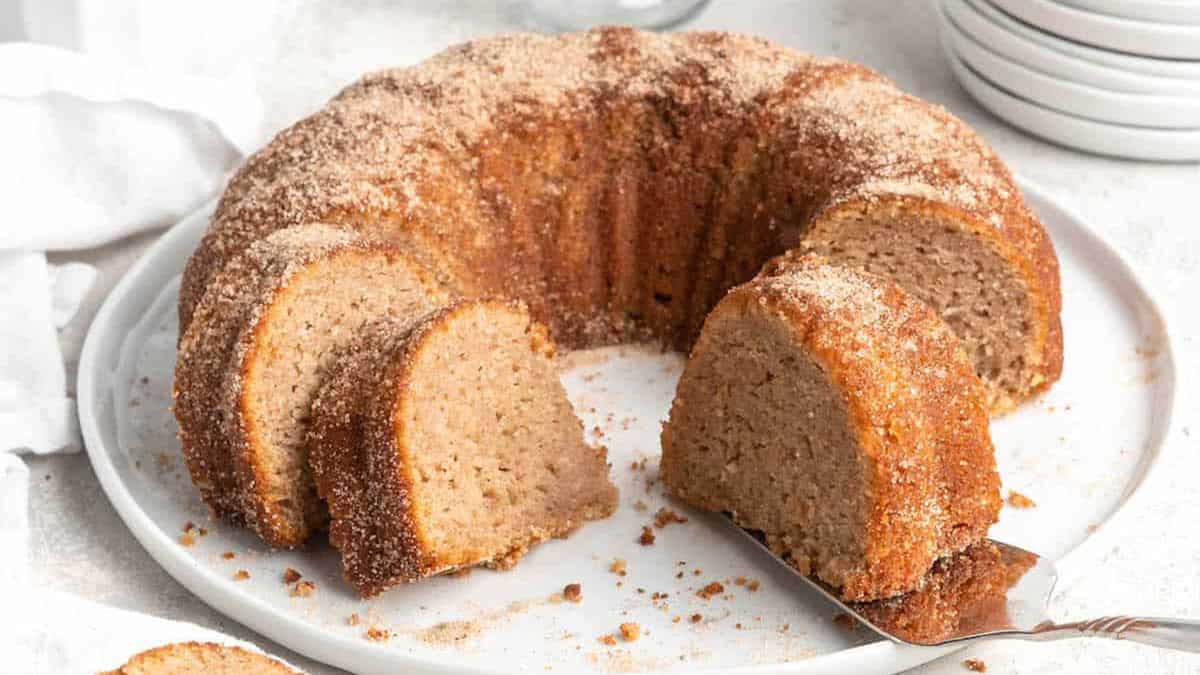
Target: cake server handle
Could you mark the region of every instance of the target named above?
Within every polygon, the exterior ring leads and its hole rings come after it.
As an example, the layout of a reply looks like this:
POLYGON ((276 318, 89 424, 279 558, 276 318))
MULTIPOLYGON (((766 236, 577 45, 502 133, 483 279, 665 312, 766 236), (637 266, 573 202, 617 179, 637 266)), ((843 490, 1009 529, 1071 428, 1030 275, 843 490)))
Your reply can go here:
POLYGON ((1047 621, 1025 634, 1026 639, 1037 641, 1050 641, 1083 637, 1103 637, 1120 640, 1128 640, 1158 647, 1200 653, 1200 621, 1193 620, 1151 617, 1111 616, 1090 620, 1059 624, 1047 621))

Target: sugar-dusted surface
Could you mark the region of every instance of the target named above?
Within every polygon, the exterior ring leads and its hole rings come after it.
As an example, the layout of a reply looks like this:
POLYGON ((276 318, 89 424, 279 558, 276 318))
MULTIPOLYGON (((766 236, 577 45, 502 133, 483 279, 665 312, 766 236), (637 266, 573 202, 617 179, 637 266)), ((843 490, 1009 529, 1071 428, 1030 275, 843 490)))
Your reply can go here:
MULTIPOLYGON (((680 364, 676 357, 626 351, 626 357, 603 361, 591 353, 570 356, 581 363, 564 381, 584 419, 586 434, 599 434, 612 453, 613 475, 623 494, 616 516, 587 526, 570 539, 543 545, 509 573, 480 572, 410 586, 361 604, 340 582, 333 550, 322 547, 307 552, 269 553, 249 533, 208 521, 176 453, 173 424, 165 406, 174 347, 173 292, 170 288, 128 340, 126 366, 116 369, 120 342, 182 262, 203 223, 195 218, 167 237, 161 254, 118 299, 129 323, 111 326, 111 369, 119 373, 113 393, 122 404, 97 412, 96 421, 118 417, 92 449, 102 478, 136 496, 117 503, 150 519, 139 534, 180 579, 271 638, 310 653, 326 648, 347 658, 357 672, 382 672, 413 656, 449 660, 461 666, 507 664, 623 670, 656 666, 676 668, 796 659, 795 668, 824 672, 820 656, 856 646, 856 638, 831 623, 833 613, 716 521, 674 505, 690 522, 655 529, 655 511, 665 504, 657 485, 645 490, 654 473, 658 419, 665 413, 680 364), (641 625, 639 641, 608 647, 595 640, 629 621, 641 625), (292 596, 281 575, 291 566, 316 586, 308 597, 292 596), (208 528, 189 548, 176 543, 188 520, 208 528), (582 603, 558 602, 556 597, 568 583, 581 583, 582 603), (705 601, 694 593, 716 580, 726 591, 705 601), (650 526, 656 542, 649 547, 636 544, 643 526, 650 526), (625 577, 609 571, 615 557, 626 561, 625 577), (231 577, 244 568, 251 578, 237 583, 231 577)), ((1055 557, 1082 541, 1119 506, 1159 429, 1154 417, 1163 411, 1156 399, 1170 386, 1171 372, 1142 293, 1090 236, 1048 205, 1041 205, 1065 260, 1064 283, 1075 299, 1066 312, 1069 360, 1065 378, 1046 399, 998 422, 994 429, 1003 484, 1038 501, 1035 509, 1004 509, 994 535, 1055 557), (1085 327, 1104 325, 1107 340, 1095 341, 1085 327), (1112 368, 1090 368, 1091 363, 1112 363, 1112 368)), ((883 672, 928 658, 875 642, 856 652, 862 672, 883 672)), ((84 404, 111 401, 106 379, 103 394, 80 397, 84 404)))

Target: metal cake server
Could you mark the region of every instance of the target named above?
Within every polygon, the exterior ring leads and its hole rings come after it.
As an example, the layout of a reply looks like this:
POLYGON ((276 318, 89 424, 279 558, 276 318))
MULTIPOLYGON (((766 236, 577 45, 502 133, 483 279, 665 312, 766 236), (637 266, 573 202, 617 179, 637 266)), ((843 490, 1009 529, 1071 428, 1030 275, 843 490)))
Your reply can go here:
POLYGON ((770 549, 756 534, 733 526, 773 558, 847 613, 884 637, 906 645, 941 646, 993 639, 1013 639, 1047 641, 1087 637, 1100 637, 1137 642, 1165 648, 1200 653, 1200 621, 1180 619, 1120 615, 1067 623, 1055 623, 1048 616, 1048 603, 1058 576, 1053 562, 1023 549, 990 539, 976 546, 978 555, 962 554, 936 565, 924 590, 886 601, 850 603, 839 600, 833 588, 798 571, 770 549))

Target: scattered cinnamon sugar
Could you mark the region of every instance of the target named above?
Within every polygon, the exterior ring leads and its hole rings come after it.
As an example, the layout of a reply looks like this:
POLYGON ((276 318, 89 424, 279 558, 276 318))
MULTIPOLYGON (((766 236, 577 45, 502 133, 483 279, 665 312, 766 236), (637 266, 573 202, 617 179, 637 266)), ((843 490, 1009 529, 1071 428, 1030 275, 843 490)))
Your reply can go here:
POLYGON ((315 584, 310 581, 301 581, 296 583, 289 593, 289 597, 310 597, 315 591, 315 584))
POLYGON ((636 542, 643 546, 649 546, 655 544, 655 536, 652 530, 649 526, 643 526, 641 534, 636 542))
POLYGON ((563 598, 570 602, 575 603, 581 602, 582 596, 580 583, 571 583, 564 586, 562 593, 563 598))
POLYGON ((392 635, 390 631, 386 629, 371 626, 366 630, 365 635, 367 639, 377 642, 383 642, 388 640, 392 635))
POLYGON ((724 593, 725 589, 723 585, 720 582, 714 581, 708 584, 695 593, 696 595, 707 600, 717 595, 724 593))
POLYGON ((857 629, 858 623, 850 614, 844 612, 840 612, 833 616, 833 622, 840 627, 847 630, 854 631, 857 629))
POLYGON ((248 571, 244 569, 238 569, 233 576, 234 581, 242 581, 250 579, 250 575, 248 571))
POLYGON ((691 623, 695 624, 700 622, 703 618, 701 614, 695 612, 689 619, 691 623))
POLYGON ((669 597, 668 593, 659 592, 655 591, 651 596, 652 601, 664 600, 669 597))
POLYGON ((352 613, 347 620, 347 624, 353 626, 357 626, 360 622, 360 616, 356 613, 352 613))
POLYGON ((1009 506, 1019 509, 1027 509, 1036 507, 1036 502, 1030 498, 1020 493, 1009 489, 1006 501, 1009 506))
POLYGON ((655 515, 654 525, 659 529, 663 529, 670 524, 675 523, 687 523, 689 519, 676 513, 672 510, 664 507, 658 510, 655 515))
POLYGON ((195 543, 195 537, 189 532, 185 531, 178 539, 179 544, 185 547, 192 547, 195 543))
POLYGON ((235 553, 231 551, 226 551, 222 553, 222 558, 226 560, 231 560, 235 558, 235 553))
POLYGON ((606 634, 598 638, 599 642, 607 646, 614 646, 617 644, 615 638, 610 634, 606 634))
POLYGON ((284 572, 282 577, 284 584, 294 584, 302 578, 302 574, 293 568, 287 567, 284 572))
POLYGON ((962 664, 969 671, 982 673, 987 671, 987 667, 985 662, 979 659, 970 658, 963 661, 962 664))
POLYGON ((625 559, 617 558, 612 561, 609 567, 609 571, 620 576, 626 576, 627 572, 627 565, 625 559))
POLYGON ((639 624, 635 623, 621 623, 619 626, 619 630, 622 637, 626 642, 632 642, 637 640, 641 634, 641 628, 639 624))
POLYGON ((757 592, 760 587, 760 582, 757 580, 750 580, 747 585, 747 589, 752 592, 757 592))

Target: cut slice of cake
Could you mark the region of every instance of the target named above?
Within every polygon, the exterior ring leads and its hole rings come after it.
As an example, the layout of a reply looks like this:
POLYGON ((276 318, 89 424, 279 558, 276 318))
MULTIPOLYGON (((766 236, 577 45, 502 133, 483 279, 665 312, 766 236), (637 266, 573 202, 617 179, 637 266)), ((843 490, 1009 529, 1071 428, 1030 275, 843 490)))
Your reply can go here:
POLYGON ((955 334, 926 306, 889 281, 809 257, 769 266, 770 272, 732 290, 709 315, 677 388, 677 395, 663 433, 662 479, 672 494, 695 507, 729 513, 738 526, 763 532, 770 547, 798 568, 836 587, 847 600, 870 600, 898 595, 916 588, 935 561, 983 538, 1000 510, 999 484, 989 433, 984 390, 955 334))
POLYGON ((193 480, 215 512, 251 526, 267 543, 277 547, 298 547, 326 517, 312 481, 305 442, 312 398, 335 353, 366 321, 385 315, 422 315, 450 301, 450 294, 439 287, 428 271, 395 247, 365 240, 359 235, 319 224, 282 230, 257 243, 217 275, 180 342, 174 394, 182 447, 193 480))
POLYGON ((589 446, 553 365, 554 346, 542 325, 532 321, 524 305, 492 300, 462 302, 420 319, 409 317, 382 319, 372 324, 343 351, 314 404, 310 459, 320 494, 327 501, 331 516, 330 539, 342 554, 346 579, 365 597, 396 584, 475 565, 508 568, 536 542, 566 534, 587 521, 607 517, 615 510, 617 492, 608 477, 605 448, 589 446))

